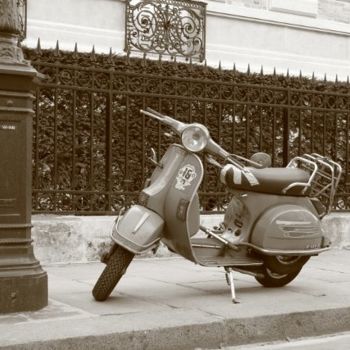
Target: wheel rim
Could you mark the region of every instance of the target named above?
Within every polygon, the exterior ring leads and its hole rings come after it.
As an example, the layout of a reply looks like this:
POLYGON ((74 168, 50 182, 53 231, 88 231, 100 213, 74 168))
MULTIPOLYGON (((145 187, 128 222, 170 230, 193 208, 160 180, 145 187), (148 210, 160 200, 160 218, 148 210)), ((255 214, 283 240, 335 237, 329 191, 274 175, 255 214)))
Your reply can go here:
POLYGON ((300 256, 284 256, 278 255, 280 256, 276 256, 276 260, 281 264, 287 266, 287 265, 291 265, 297 262, 300 258, 300 256))
POLYGON ((266 268, 266 271, 267 275, 270 275, 268 276, 274 279, 281 279, 287 276, 289 274, 282 274, 282 275, 271 271, 270 269, 266 268))

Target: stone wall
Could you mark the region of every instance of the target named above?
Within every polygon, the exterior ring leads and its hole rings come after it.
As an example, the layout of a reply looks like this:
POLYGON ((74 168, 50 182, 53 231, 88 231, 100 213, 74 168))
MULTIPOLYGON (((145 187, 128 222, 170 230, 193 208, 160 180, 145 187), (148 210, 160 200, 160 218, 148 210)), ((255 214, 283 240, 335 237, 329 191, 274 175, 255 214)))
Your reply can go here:
MULTIPOLYGON (((337 75, 339 80, 346 80, 350 70, 350 28, 349 24, 350 0, 210 0, 207 6, 206 56, 208 65, 217 66, 220 60, 223 68, 231 68, 235 62, 237 70, 246 70, 249 63, 251 72, 259 72, 262 65, 265 73, 271 73, 276 68, 277 73, 286 73, 288 68, 291 75, 299 75, 301 69, 304 76, 311 76, 314 72, 316 77, 321 78, 326 74, 329 79, 334 79, 337 75)), ((76 41, 80 51, 91 51, 94 44, 96 52, 109 52, 111 47, 116 54, 122 54, 124 47, 125 5, 123 0, 37 0, 28 2, 28 34, 24 46, 35 47, 40 36, 42 48, 53 48, 59 39, 61 49, 73 50, 76 41)))
POLYGON ((259 9, 267 11, 273 11, 294 14, 301 16, 305 16, 314 17, 321 20, 327 20, 345 23, 350 23, 350 0, 212 0, 215 1, 230 4, 236 6, 259 9))
POLYGON ((337 22, 350 23, 350 0, 319 0, 318 9, 318 17, 322 19, 337 21, 337 22))
MULTIPOLYGON (((34 242, 34 251, 37 258, 44 264, 77 262, 98 261, 101 252, 107 250, 111 242, 110 235, 115 216, 69 216, 47 215, 34 215, 32 220, 33 224, 32 235, 34 242)), ((350 249, 350 213, 333 213, 324 219, 323 226, 328 236, 333 243, 333 249, 350 249)), ((202 215, 201 222, 204 226, 211 227, 222 221, 222 215, 202 215)), ((161 246, 155 254, 149 252, 144 256, 151 257, 164 257, 172 255, 165 246, 161 246)))

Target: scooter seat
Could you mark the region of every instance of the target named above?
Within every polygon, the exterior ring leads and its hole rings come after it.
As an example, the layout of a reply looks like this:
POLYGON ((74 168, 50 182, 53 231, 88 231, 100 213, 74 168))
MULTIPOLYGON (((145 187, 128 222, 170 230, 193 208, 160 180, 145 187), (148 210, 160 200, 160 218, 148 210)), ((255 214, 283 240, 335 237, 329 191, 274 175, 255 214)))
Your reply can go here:
POLYGON ((220 178, 222 182, 232 189, 280 195, 305 196, 310 192, 309 189, 305 191, 305 186, 300 186, 300 185, 291 187, 288 191, 283 191, 288 186, 294 183, 307 183, 310 176, 306 171, 298 168, 266 168, 260 169, 249 167, 245 168, 245 172, 230 164, 228 164, 222 169, 220 178))

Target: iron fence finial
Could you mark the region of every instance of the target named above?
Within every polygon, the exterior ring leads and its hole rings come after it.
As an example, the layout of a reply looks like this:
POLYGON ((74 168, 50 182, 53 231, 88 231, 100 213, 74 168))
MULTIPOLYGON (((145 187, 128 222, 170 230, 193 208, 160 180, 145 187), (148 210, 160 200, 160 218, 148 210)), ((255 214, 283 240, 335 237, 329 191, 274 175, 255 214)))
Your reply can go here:
POLYGON ((110 65, 114 66, 113 53, 112 47, 110 47, 110 48, 107 60, 109 64, 112 64, 110 65))
POLYGON ((126 52, 125 61, 126 65, 129 65, 130 63, 130 51, 128 51, 126 52))
POLYGON ((59 52, 60 48, 59 50, 59 42, 57 39, 56 44, 56 46, 54 51, 54 55, 57 56, 59 56, 60 53, 59 52))
POLYGON ((178 70, 178 65, 176 56, 175 55, 174 62, 174 66, 175 76, 178 70))
POLYGON ((90 56, 91 61, 96 61, 95 49, 95 45, 93 45, 92 50, 90 56))
POLYGON ((74 49, 74 53, 77 54, 78 54, 78 46, 77 42, 75 42, 74 49))
POLYGON ((41 50, 41 45, 40 38, 38 38, 37 42, 36 53, 40 55, 41 55, 42 51, 41 50))

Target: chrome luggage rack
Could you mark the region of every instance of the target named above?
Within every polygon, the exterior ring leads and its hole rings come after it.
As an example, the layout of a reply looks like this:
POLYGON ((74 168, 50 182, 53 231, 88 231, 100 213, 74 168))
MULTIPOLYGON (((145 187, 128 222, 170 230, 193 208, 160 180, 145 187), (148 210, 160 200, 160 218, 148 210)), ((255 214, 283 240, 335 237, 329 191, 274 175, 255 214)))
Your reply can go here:
POLYGON ((291 188, 299 186, 305 187, 302 191, 304 193, 309 192, 310 197, 319 199, 326 209, 326 213, 329 213, 332 207, 337 187, 339 183, 342 171, 341 166, 327 157, 315 153, 294 157, 288 164, 287 167, 297 167, 311 173, 307 183, 294 182, 282 190, 286 194, 291 188))

